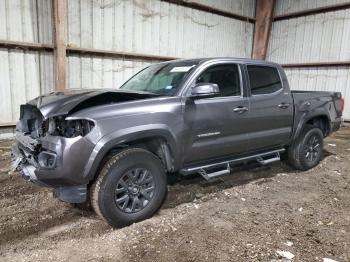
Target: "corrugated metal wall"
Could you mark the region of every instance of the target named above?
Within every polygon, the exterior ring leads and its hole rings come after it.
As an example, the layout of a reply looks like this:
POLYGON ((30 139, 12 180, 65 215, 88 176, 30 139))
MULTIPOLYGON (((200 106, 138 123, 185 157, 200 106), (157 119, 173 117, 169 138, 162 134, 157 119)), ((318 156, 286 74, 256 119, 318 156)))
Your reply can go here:
MULTIPOLYGON (((185 58, 192 57, 225 56, 250 57, 252 45, 253 24, 169 3, 156 0, 136 0, 132 1, 118 0, 103 1, 99 0, 69 0, 68 5, 68 46, 74 46, 137 53, 185 58)), ((134 73, 149 63, 144 61, 126 61, 119 59, 112 59, 74 56, 69 58, 68 82, 70 88, 82 88, 117 87, 134 73), (81 76, 89 76, 95 81, 84 81, 81 76)), ((226 1, 207 1, 200 1, 204 4, 210 3, 218 8, 226 8, 237 13, 250 15, 254 13, 254 1, 249 0, 246 6, 242 0, 233 5, 226 1)))
POLYGON ((128 78, 153 62, 159 62, 157 61, 148 61, 124 59, 116 59, 87 56, 74 55, 68 57, 68 78, 67 85, 71 88, 117 88, 123 84, 128 78))
MULTIPOLYGON (((48 92, 53 89, 53 61, 52 54, 43 52, 27 51, 0 48, 0 95, 1 99, 0 108, 0 123, 6 123, 11 122, 18 118, 19 112, 19 105, 32 98, 37 96, 42 93, 48 92)), ((39 43, 52 43, 51 1, 43 0, 0 0, 0 39, 5 40, 30 42, 39 43)))
MULTIPOLYGON (((253 24, 157 0, 67 0, 67 46, 74 46, 127 52, 179 57, 226 56, 250 57, 252 45, 253 31, 253 24)), ((51 52, 27 51, 1 48, 0 53, 0 97, 4 99, 0 105, 0 124, 16 121, 19 115, 19 105, 32 98, 44 93, 52 91, 54 86, 53 65, 53 56, 51 52)), ((52 44, 52 0, 0 0, 0 40, 5 40, 52 44)), ((129 77, 144 67, 155 61, 147 61, 68 54, 67 82, 68 88, 117 88, 129 77)), ((196 0, 199 3, 243 15, 254 16, 255 10, 255 0, 240 0, 236 1, 226 0, 196 0)))
POLYGON ((28 51, 23 51, 11 50, 0 48, 0 96, 1 100, 0 107, 0 123, 9 123, 15 121, 19 116, 19 106, 29 100, 38 96, 43 93, 47 93, 53 90, 53 58, 51 53, 43 53, 28 51))
POLYGON ((268 51, 268 59, 281 63, 323 62, 328 61, 345 61, 350 59, 350 9, 340 11, 332 12, 279 21, 273 23, 270 41, 268 51))
MULTIPOLYGON (((278 21, 273 23, 269 46, 268 50, 267 59, 273 61, 283 64, 290 63, 297 63, 339 61, 350 61, 350 9, 337 11, 278 21)), ((346 104, 344 115, 345 119, 350 120, 350 74, 349 67, 335 67, 330 68, 317 68, 313 69, 305 68, 287 69, 286 71, 290 79, 292 89, 296 89, 326 91, 341 91, 345 98, 346 104)), ((283 14, 296 11, 305 10, 316 7, 327 6, 345 1, 326 0, 310 1, 297 1, 277 0, 276 7, 277 14, 283 14)))
POLYGON ((201 4, 216 8, 230 12, 250 17, 255 17, 255 5, 256 1, 254 0, 214 0, 216 1, 210 0, 191 0, 191 2, 195 2, 201 4))
MULTIPOLYGON (((103 1, 93 0, 69 0, 68 5, 68 45, 129 52, 181 57, 188 57, 219 54, 226 55, 238 54, 250 57, 253 28, 252 24, 213 14, 157 0, 136 0, 132 1, 118 0, 103 1)), ((244 10, 235 10, 243 14, 244 10)))

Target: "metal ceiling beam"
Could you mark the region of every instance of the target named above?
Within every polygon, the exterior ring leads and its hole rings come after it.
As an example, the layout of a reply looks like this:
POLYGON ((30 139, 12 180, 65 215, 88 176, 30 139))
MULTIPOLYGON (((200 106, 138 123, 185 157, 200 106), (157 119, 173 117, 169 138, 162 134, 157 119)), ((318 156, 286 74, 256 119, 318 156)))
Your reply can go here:
POLYGON ((313 68, 332 67, 349 67, 350 65, 350 61, 333 61, 329 62, 317 62, 299 63, 291 63, 283 64, 281 65, 285 68, 313 68))
POLYGON ((271 30, 272 25, 274 8, 275 4, 275 0, 256 0, 256 19, 254 31, 254 40, 253 45, 252 58, 257 59, 265 59, 266 57, 267 51, 271 30))
POLYGON ((14 128, 16 126, 16 122, 10 122, 6 123, 0 123, 0 128, 14 128))
POLYGON ((195 2, 180 0, 161 0, 161 1, 179 5, 190 8, 210 13, 218 15, 247 22, 251 23, 255 23, 255 18, 250 17, 238 14, 209 6, 205 5, 195 2))
MULTIPOLYGON (((66 46, 65 48, 67 52, 67 57, 71 54, 76 54, 96 56, 100 56, 113 58, 114 57, 118 58, 146 60, 163 61, 178 59, 177 57, 163 56, 153 55, 149 54, 133 53, 114 51, 112 50, 96 49, 92 48, 72 47, 66 46)), ((29 51, 41 51, 50 52, 54 51, 54 46, 51 44, 32 43, 26 42, 14 41, 0 40, 0 48, 4 48, 11 49, 29 51)))
POLYGON ((26 42, 12 41, 4 40, 0 40, 0 48, 5 48, 22 50, 39 51, 52 51, 53 49, 53 45, 49 44, 33 43, 26 42))
POLYGON ((275 16, 273 19, 275 21, 279 21, 288 19, 301 17, 319 14, 329 12, 342 10, 349 9, 350 7, 350 2, 346 3, 329 6, 327 6, 316 8, 311 9, 295 12, 289 13, 275 16))
POLYGON ((176 57, 162 56, 146 54, 133 53, 123 52, 114 51, 110 50, 98 49, 89 48, 75 47, 67 47, 67 55, 74 54, 86 55, 93 56, 101 56, 111 58, 116 57, 114 58, 135 59, 146 60, 161 61, 165 61, 177 59, 176 57))

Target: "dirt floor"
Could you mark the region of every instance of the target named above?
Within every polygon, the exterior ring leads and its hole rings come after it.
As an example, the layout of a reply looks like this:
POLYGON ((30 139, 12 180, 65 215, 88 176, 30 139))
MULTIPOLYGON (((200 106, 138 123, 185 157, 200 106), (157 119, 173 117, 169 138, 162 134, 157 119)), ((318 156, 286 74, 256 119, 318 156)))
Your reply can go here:
POLYGON ((147 261, 289 261, 283 256, 294 255, 293 261, 322 261, 326 258, 350 262, 350 128, 344 128, 325 141, 326 154, 319 166, 306 172, 297 172, 284 163, 276 163, 268 167, 251 166, 240 168, 230 176, 208 182, 197 176, 185 179, 178 179, 170 184, 168 198, 162 209, 151 219, 117 230, 113 230, 93 213, 76 209, 55 199, 50 191, 25 181, 16 174, 8 174, 11 141, 0 142, 0 261, 136 261, 140 260, 147 261), (292 253, 277 254, 278 250, 292 253))

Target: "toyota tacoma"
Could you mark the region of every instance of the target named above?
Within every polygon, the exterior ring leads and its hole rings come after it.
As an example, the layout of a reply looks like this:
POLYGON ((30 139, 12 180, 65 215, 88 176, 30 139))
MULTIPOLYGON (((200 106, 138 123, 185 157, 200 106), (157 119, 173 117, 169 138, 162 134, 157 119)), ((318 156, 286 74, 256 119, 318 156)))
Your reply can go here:
POLYGON ((207 58, 201 59, 175 60, 151 65, 132 77, 118 89, 70 90, 43 95, 20 106, 20 120, 16 127, 16 143, 13 148, 13 165, 27 180, 51 188, 60 200, 71 203, 91 204, 95 211, 112 226, 120 227, 149 218, 160 208, 167 195, 167 176, 177 173, 185 175, 195 173, 209 179, 230 173, 234 164, 254 161, 263 165, 279 160, 283 153, 292 166, 299 170, 307 170, 317 165, 322 159, 323 139, 340 127, 344 101, 338 92, 291 91, 284 71, 280 65, 265 61, 229 58, 207 58))

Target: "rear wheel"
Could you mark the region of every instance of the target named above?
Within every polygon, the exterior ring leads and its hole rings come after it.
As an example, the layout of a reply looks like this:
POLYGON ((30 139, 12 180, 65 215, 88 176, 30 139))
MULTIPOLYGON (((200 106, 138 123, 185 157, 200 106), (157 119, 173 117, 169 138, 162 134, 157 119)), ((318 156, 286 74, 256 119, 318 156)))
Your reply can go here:
POLYGON ((290 164, 294 167, 299 170, 307 170, 314 167, 319 163, 322 158, 323 154, 323 133, 319 128, 312 126, 307 125, 301 133, 299 137, 290 147, 288 151, 288 157, 290 164))
POLYGON ((166 174, 162 163, 159 158, 150 152, 139 148, 131 148, 118 153, 110 158, 105 164, 91 190, 91 202, 95 211, 111 225, 115 227, 122 227, 151 217, 160 207, 165 199, 167 191, 166 174))

